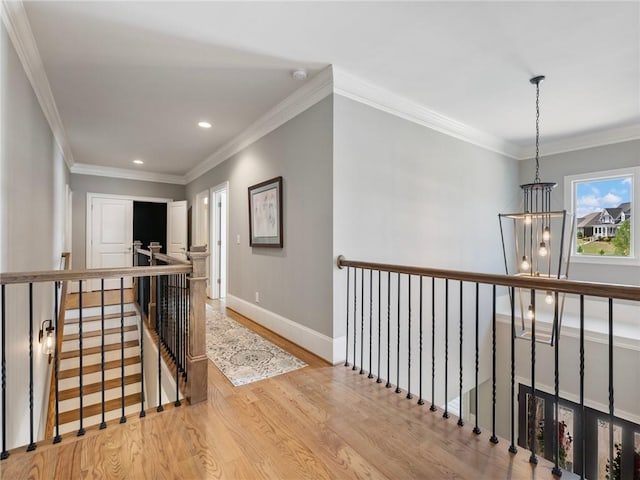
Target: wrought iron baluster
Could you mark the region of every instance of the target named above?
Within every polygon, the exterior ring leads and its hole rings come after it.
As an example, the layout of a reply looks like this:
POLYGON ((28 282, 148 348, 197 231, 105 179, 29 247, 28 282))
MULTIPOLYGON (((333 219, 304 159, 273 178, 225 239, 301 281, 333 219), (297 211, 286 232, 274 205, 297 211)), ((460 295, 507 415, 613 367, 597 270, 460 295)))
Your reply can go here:
POLYGON ((414 397, 411 393, 411 325, 412 321, 411 316, 412 312, 411 305, 411 275, 408 275, 408 361, 407 392, 406 399, 411 399, 414 397))
POLYGON ((398 273, 397 278, 398 278, 397 303, 397 362, 396 366, 397 380, 396 386, 395 393, 401 393, 400 384, 400 351, 401 335, 400 328, 401 320, 400 316, 401 300, 401 275, 402 274, 398 273))
POLYGON ((459 296, 459 309, 460 307, 459 316, 459 385, 459 400, 460 404, 459 413, 459 418, 457 424, 459 426, 464 426, 462 402, 463 403, 462 393, 463 385, 463 305, 463 283, 461 280, 459 283, 460 287, 459 296))
POLYGON ((511 421, 510 425, 511 429, 510 436, 511 443, 509 447, 509 452, 514 454, 517 453, 517 449, 515 445, 515 407, 514 403, 515 395, 515 291, 514 287, 510 287, 511 309, 511 393, 510 397, 511 409, 511 421))
MULTIPOLYGON (((180 388, 179 387, 179 367, 178 363, 179 353, 178 349, 179 341, 179 327, 182 320, 176 319, 175 326, 175 342, 174 342, 176 350, 174 357, 174 361, 176 370, 176 399, 173 406, 179 407, 181 404, 179 397, 180 388)), ((184 285, 183 281, 184 275, 178 275, 179 283, 179 296, 178 294, 179 302, 179 308, 178 310, 180 313, 179 317, 181 318, 182 309, 182 305, 184 301, 183 294, 184 285)))
POLYGON ((345 343, 346 347, 345 352, 345 361, 344 366, 347 367, 349 366, 348 360, 349 340, 349 307, 350 285, 350 273, 351 267, 347 267, 347 294, 346 299, 347 297, 346 305, 347 303, 346 316, 346 339, 345 343))
POLYGON ((357 346, 357 319, 356 321, 357 313, 357 268, 354 268, 354 300, 353 331, 353 364, 352 369, 354 372, 357 368, 356 364, 357 346))
POLYGON ((361 322, 360 351, 361 354, 360 359, 360 366, 359 375, 364 373, 363 367, 364 363, 364 282, 364 269, 361 269, 361 299, 360 303, 361 309, 361 322))
MULTIPOLYGON (((156 319, 157 325, 158 339, 157 343, 158 355, 157 367, 158 373, 158 401, 157 412, 161 412, 164 410, 162 402, 162 378, 161 363, 161 337, 162 319, 163 315, 159 313, 159 309, 156 309, 157 313, 157 317, 156 319)), ((158 276, 158 280, 156 281, 157 293, 156 297, 158 302, 160 301, 161 295, 161 286, 159 281, 160 277, 158 276)), ((164 296, 162 304, 166 300, 166 296, 164 296)), ((165 276, 165 281, 167 278, 165 276)))
POLYGON ((0 454, 0 460, 6 460, 10 455, 6 447, 6 368, 6 291, 4 283, 0 289, 2 295, 1 302, 1 321, 2 337, 1 366, 2 410, 2 451, 0 454))
POLYGON ((33 371, 33 283, 29 283, 29 327, 29 411, 30 433, 30 442, 27 448, 27 451, 32 451, 36 449, 37 445, 34 440, 34 407, 33 392, 34 388, 33 383, 34 378, 33 371))
POLYGON ((554 466, 551 473, 557 477, 562 476, 562 471, 559 466, 560 450, 559 439, 558 434, 559 436, 559 344, 560 338, 558 326, 559 313, 558 298, 558 293, 555 294, 554 309, 554 328, 556 333, 555 337, 554 354, 554 386, 555 390, 554 399, 554 423, 553 448, 554 466))
POLYGON ((423 277, 420 275, 419 286, 420 291, 419 296, 419 398, 417 403, 420 405, 424 404, 422 383, 423 383, 423 317, 423 277))
POLYGON ((497 315, 496 306, 496 286, 495 283, 492 287, 492 435, 489 441, 496 445, 499 441, 496 435, 496 358, 496 319, 497 315))
POLYGON ((369 308, 369 328, 369 371, 368 378, 372 379, 374 376, 372 372, 372 344, 373 306, 373 270, 370 268, 369 287, 370 285, 369 294, 370 303, 369 308))
POLYGON ((391 355, 390 346, 390 337, 391 327, 390 323, 391 315, 391 273, 392 272, 388 271, 387 286, 387 380, 385 386, 386 388, 390 388, 393 386, 390 382, 390 353, 391 355))
POLYGON ((445 278, 445 367, 444 374, 445 372, 444 395, 444 409, 443 418, 449 418, 448 407, 448 351, 449 335, 448 294, 449 289, 448 285, 449 280, 445 278))
POLYGON ((79 279, 79 318, 78 330, 79 332, 79 407, 79 414, 80 416, 79 421, 80 425, 76 436, 82 436, 86 433, 83 424, 84 409, 83 406, 83 281, 79 279))
POLYGON ((613 298, 608 298, 608 325, 609 329, 608 334, 608 365, 609 369, 608 373, 609 383, 609 465, 613 468, 614 450, 614 392, 613 363, 614 359, 613 330, 613 298))
POLYGON ((580 313, 579 311, 580 321, 579 357, 580 397, 580 406, 581 440, 580 444, 581 460, 580 476, 581 480, 584 480, 586 473, 586 427, 584 394, 585 354, 584 342, 585 338, 584 331, 584 295, 580 295, 580 313))
POLYGON ((478 392, 479 385, 478 384, 479 358, 479 285, 476 281, 475 287, 475 388, 474 392, 475 396, 475 425, 472 432, 478 435, 481 433, 478 422, 479 413, 478 392))
MULTIPOLYGON (((144 370, 144 337, 145 333, 144 318, 145 313, 144 306, 145 299, 144 296, 144 289, 141 289, 140 293, 141 309, 139 337, 140 339, 140 366, 141 374, 140 372, 141 384, 140 402, 141 404, 139 416, 141 418, 146 416, 144 405, 145 399, 144 385, 145 381, 144 370)), ((143 284, 143 278, 145 277, 140 277, 140 283, 143 284)), ((151 285, 151 277, 149 277, 149 285, 151 285)))
POLYGON ((105 311, 104 288, 104 279, 101 279, 101 349, 101 421, 99 429, 103 429, 106 428, 105 411, 105 350, 104 352, 105 342, 104 334, 105 328, 105 311))
POLYGON ((381 366, 381 272, 382 271, 378 270, 378 359, 377 376, 376 383, 381 383, 382 380, 380 376, 381 366))
POLYGON ((121 414, 120 423, 126 423, 125 406, 125 371, 124 348, 124 277, 121 277, 120 280, 120 329, 121 351, 121 414))
MULTIPOLYGON (((53 441, 54 444, 59 443, 61 440, 59 429, 59 351, 57 338, 59 330, 59 312, 58 287, 59 283, 55 281, 53 285, 54 305, 54 315, 55 327, 54 331, 56 336, 54 346, 54 372, 55 384, 54 388, 55 398, 55 417, 54 419, 56 432, 53 441)), ((60 299, 64 302, 66 299, 60 299)))
POLYGON ((431 402, 430 411, 434 412, 438 409, 435 404, 435 277, 432 277, 431 294, 431 298, 432 302, 431 307, 432 320, 431 324, 432 328, 432 342, 431 346, 432 358, 432 362, 431 389, 432 395, 431 402))
POLYGON ((536 318, 535 291, 531 290, 531 306, 533 314, 531 325, 531 381, 532 401, 533 403, 530 409, 530 419, 531 423, 530 430, 530 444, 531 454, 529 460, 530 463, 535 465, 539 462, 536 455, 537 443, 536 435, 537 419, 537 406, 535 384, 536 343, 536 318))

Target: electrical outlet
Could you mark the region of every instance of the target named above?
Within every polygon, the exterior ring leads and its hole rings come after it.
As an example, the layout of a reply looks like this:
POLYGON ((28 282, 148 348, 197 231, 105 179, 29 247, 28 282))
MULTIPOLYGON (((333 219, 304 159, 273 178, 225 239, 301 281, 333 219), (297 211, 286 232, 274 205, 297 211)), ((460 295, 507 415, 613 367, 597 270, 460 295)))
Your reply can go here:
POLYGON ((237 245, 240 245, 241 241, 240 236, 238 233, 236 240, 237 245))
POLYGON ((255 302, 258 303, 260 302, 259 293, 257 290, 255 293, 255 302))

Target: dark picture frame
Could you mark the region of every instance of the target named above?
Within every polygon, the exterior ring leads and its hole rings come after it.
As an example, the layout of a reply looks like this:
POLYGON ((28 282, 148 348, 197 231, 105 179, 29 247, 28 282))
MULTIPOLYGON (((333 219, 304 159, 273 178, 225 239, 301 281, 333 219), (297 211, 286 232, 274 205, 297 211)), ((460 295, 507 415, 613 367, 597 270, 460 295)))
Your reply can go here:
POLYGON ((283 178, 280 176, 248 187, 249 227, 249 243, 251 247, 262 247, 283 248, 283 194, 282 192, 283 178))

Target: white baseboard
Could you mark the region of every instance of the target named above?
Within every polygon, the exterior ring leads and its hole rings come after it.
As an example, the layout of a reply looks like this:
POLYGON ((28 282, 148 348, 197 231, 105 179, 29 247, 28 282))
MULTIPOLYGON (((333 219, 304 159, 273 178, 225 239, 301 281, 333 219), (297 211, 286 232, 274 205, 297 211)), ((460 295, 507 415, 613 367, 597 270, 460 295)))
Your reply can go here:
POLYGON ((344 337, 334 339, 268 310, 232 295, 228 294, 226 298, 226 303, 228 307, 234 310, 292 342, 313 353, 332 364, 335 364, 343 360, 336 358, 342 350, 336 349, 336 346, 342 345, 344 350, 344 337))

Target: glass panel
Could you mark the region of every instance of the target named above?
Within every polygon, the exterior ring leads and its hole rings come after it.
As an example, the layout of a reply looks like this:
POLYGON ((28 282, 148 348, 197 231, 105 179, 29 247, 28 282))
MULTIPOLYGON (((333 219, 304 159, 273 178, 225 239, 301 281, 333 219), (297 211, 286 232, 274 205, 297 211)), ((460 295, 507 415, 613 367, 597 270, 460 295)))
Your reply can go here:
POLYGON ((559 423, 558 427, 559 451, 559 466, 563 469, 573 472, 573 452, 574 422, 574 410, 559 405, 558 411, 559 423))
MULTIPOLYGON (((536 397, 536 430, 536 452, 544 452, 545 439, 544 436, 544 399, 536 397)), ((527 394, 527 444, 531 450, 532 445, 531 436, 531 421, 532 423, 531 409, 533 405, 533 398, 531 394, 527 394)))
POLYGON ((622 450, 622 431, 621 427, 614 424, 613 429, 613 440, 614 444, 613 455, 613 466, 609 465, 609 421, 598 419, 598 479, 615 480, 622 480, 620 466, 622 450))

